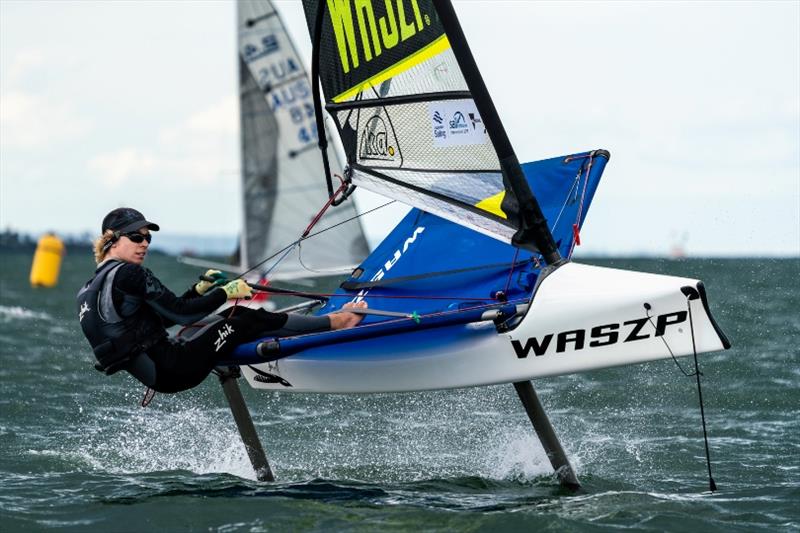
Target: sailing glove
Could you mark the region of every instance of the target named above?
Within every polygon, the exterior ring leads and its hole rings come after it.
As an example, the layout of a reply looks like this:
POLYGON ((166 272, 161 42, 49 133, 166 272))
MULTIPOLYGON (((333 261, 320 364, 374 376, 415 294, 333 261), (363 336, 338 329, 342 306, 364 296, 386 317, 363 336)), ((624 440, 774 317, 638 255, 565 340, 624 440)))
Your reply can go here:
POLYGON ((212 278, 215 280, 213 281, 202 280, 194 285, 195 292, 199 295, 203 295, 211 289, 218 286, 223 285, 228 282, 222 271, 210 269, 205 272, 204 277, 212 278))
POLYGON ((243 279, 237 279, 227 283, 222 287, 225 291, 228 299, 250 299, 252 296, 252 291, 248 284, 243 279))

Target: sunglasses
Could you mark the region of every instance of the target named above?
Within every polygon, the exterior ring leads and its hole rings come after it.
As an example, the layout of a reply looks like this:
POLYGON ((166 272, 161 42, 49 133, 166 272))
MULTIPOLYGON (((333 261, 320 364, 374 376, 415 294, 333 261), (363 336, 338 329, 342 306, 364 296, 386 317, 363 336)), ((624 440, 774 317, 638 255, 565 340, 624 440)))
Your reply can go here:
POLYGON ((139 244, 146 240, 149 244, 152 240, 152 234, 148 233, 149 234, 144 234, 137 232, 133 232, 129 233, 125 233, 120 235, 126 237, 132 242, 139 244))

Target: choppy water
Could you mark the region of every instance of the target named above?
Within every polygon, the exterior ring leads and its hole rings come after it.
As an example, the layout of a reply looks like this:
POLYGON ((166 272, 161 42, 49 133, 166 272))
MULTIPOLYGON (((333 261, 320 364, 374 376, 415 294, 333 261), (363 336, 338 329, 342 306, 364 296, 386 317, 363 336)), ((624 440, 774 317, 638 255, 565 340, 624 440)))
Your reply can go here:
MULTIPOLYGON (((397 395, 358 396, 259 394, 242 386, 278 481, 272 484, 256 483, 218 384, 212 378, 193 391, 173 396, 158 395, 148 409, 138 407, 144 389, 126 374, 106 378, 92 369, 89 351, 74 320, 74 293, 92 269, 90 259, 68 256, 58 289, 33 291, 27 283, 29 256, 1 255, 0 266, 0 530, 140 531, 146 529, 232 531, 293 530, 552 530, 593 531, 611 529, 691 531, 800 530, 800 361, 799 260, 602 260, 598 264, 695 277, 705 280, 714 314, 735 345, 727 352, 703 356, 704 393, 717 494, 708 493, 695 379, 682 376, 671 360, 535 382, 583 484, 577 495, 560 489, 511 386, 397 395)), ((167 284, 178 290, 198 273, 166 257, 150 257, 149 264, 167 284)))

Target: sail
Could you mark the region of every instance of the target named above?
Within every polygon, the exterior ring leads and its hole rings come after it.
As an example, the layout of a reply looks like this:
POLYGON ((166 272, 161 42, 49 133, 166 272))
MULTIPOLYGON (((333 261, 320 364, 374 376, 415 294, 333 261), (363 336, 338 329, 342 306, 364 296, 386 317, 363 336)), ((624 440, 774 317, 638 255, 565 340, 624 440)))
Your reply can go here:
POLYGON ((455 55, 436 5, 431 0, 328 0, 320 7, 318 0, 306 0, 303 5, 313 41, 318 11, 322 13, 318 46, 320 78, 328 111, 333 118, 340 135, 355 184, 458 223, 508 243, 519 229, 517 202, 476 102, 455 55))
MULTIPOLYGON (((311 87, 305 68, 280 18, 268 0, 248 0, 238 2, 238 45, 240 84, 240 110, 244 219, 240 255, 245 270, 254 267, 298 238, 314 216, 328 200, 320 153, 316 148, 317 138, 311 87)), ((329 271, 358 264, 368 253, 367 242, 357 219, 328 231, 296 248, 281 261, 278 272, 296 274, 312 274, 309 270, 329 271)), ((357 216, 353 202, 349 201, 329 210, 315 227, 315 231, 334 226, 357 216)))

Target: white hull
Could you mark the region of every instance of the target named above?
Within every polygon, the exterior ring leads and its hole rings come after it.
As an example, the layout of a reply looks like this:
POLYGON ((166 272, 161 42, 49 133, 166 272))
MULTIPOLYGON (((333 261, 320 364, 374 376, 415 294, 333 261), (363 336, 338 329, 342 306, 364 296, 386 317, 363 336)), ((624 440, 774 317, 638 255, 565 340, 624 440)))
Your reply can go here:
POLYGON ((492 321, 387 336, 313 349, 270 363, 254 366, 262 375, 246 365, 241 371, 253 388, 296 392, 353 393, 395 392, 455 388, 506 383, 662 359, 693 354, 692 330, 697 353, 719 351, 729 346, 709 315, 701 283, 696 280, 612 269, 569 263, 557 269, 542 281, 527 313, 517 327, 507 333, 498 333, 492 321), (687 292, 696 299, 687 298, 687 292))

